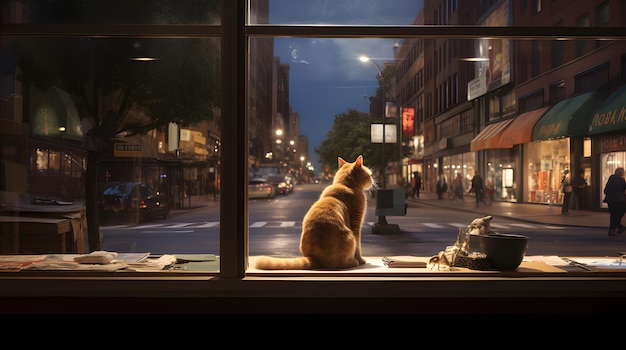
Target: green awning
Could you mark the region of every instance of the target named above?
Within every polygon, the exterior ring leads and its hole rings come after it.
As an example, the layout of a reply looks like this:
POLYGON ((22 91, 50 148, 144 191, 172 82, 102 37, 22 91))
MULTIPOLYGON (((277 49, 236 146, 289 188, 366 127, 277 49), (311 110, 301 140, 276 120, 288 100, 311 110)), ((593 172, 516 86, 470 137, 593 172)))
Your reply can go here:
POLYGON ((536 141, 552 139, 575 136, 583 136, 588 135, 588 117, 596 107, 597 108, 602 101, 605 94, 600 91, 592 91, 566 99, 558 103, 549 109, 541 119, 536 123, 533 133, 533 140, 536 141))
POLYGON ((624 85, 609 96, 591 115, 588 128, 589 134, 598 134, 621 130, 626 130, 626 85, 624 85))

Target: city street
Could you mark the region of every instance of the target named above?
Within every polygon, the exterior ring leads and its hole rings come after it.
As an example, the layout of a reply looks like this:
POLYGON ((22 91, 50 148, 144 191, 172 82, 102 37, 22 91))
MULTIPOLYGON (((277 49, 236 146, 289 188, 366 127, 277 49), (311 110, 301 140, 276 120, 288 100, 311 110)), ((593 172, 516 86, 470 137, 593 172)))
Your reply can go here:
MULTIPOLYGON (((522 234, 530 237, 527 255, 608 256, 614 256, 626 246, 626 239, 622 237, 607 237, 608 213, 571 210, 569 216, 560 215, 560 208, 543 205, 494 202, 491 206, 476 208, 473 196, 467 196, 464 201, 437 200, 431 193, 422 193, 420 199, 407 199, 407 216, 387 216, 387 222, 400 226, 400 232, 392 234, 372 234, 372 226, 377 220, 375 213, 375 199, 370 199, 362 236, 363 253, 368 256, 397 255, 434 255, 455 241, 459 227, 465 227, 472 219, 486 215, 492 215, 492 230, 497 232, 522 234)), ((187 208, 173 211, 169 219, 146 222, 136 226, 128 225, 105 226, 101 228, 104 250, 124 252, 149 252, 153 254, 193 254, 210 253, 219 255, 219 199, 205 196, 192 197, 187 208)), ((318 196, 324 185, 320 184, 299 184, 293 194, 277 197, 271 200, 249 200, 249 255, 293 256, 300 254, 298 250, 301 221, 309 206, 318 196)))

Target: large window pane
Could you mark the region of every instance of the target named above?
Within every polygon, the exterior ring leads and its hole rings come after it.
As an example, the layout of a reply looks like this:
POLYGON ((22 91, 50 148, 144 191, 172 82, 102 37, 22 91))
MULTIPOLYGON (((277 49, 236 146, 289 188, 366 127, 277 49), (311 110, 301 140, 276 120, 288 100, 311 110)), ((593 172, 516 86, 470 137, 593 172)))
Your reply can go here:
MULTIPOLYGON (((566 147, 562 153, 538 152, 536 156, 522 159, 517 152, 508 151, 514 146, 531 150, 539 143, 550 149, 551 140, 534 143, 532 138, 512 144, 496 144, 468 152, 468 146, 489 124, 505 120, 530 118, 525 101, 533 95, 539 103, 529 110, 553 106, 561 100, 551 100, 552 87, 557 84, 562 87, 563 98, 573 98, 582 92, 603 96, 619 87, 618 77, 626 42, 610 41, 598 46, 586 62, 577 60, 575 39, 553 46, 551 40, 463 39, 358 38, 252 37, 250 41, 250 69, 248 111, 249 133, 249 177, 262 177, 264 165, 275 164, 278 172, 290 174, 297 179, 296 194, 250 200, 250 255, 300 255, 298 243, 302 220, 308 208, 330 181, 337 167, 337 156, 352 160, 363 153, 367 165, 373 169, 379 186, 383 184, 388 188, 402 188, 416 171, 422 174, 425 193, 434 193, 438 176, 453 179, 458 173, 463 177, 466 192, 474 172, 486 174, 487 184, 493 188, 497 200, 523 203, 562 204, 562 196, 550 197, 549 193, 558 192, 557 180, 543 184, 550 188, 540 195, 534 183, 530 185, 524 180, 536 177, 537 168, 549 173, 589 166, 570 148, 569 137, 581 142, 581 134, 572 131, 559 136, 566 147), (386 141, 386 147, 374 141, 370 125, 381 124, 383 112, 388 126, 401 138, 386 141), (581 84, 581 77, 597 71, 606 72, 606 58, 616 68, 613 78, 606 78, 595 84, 581 84), (558 48, 564 52, 553 70, 549 54, 534 55, 537 47, 547 50, 558 48), (407 134, 401 132, 404 109, 413 109, 416 116, 407 134), (280 227, 280 234, 270 235, 266 225, 280 227), (545 159, 559 159, 546 164, 545 159), (539 59, 526 61, 535 55, 539 59), (435 132, 428 132, 433 124, 435 132)), ((581 109, 575 109, 570 129, 587 128, 591 110, 603 97, 581 109)), ((403 246, 397 253, 418 252, 427 255, 436 253, 416 243, 403 246)), ((362 232, 370 235, 377 217, 370 211, 362 232)), ((377 252, 385 248, 364 243, 364 251, 377 252)), ((520 132, 531 132, 536 120, 520 132)), ((595 192, 600 194, 603 183, 597 182, 595 192)), ((533 118, 543 116, 535 111, 533 118)))
MULTIPOLYGON (((4 215, 63 218, 68 213, 78 214, 82 225, 67 235, 75 239, 64 247, 59 244, 32 244, 28 235, 20 235, 19 242, 3 245, 3 253, 86 253, 97 250, 159 254, 212 254, 219 257, 219 208, 221 173, 221 136, 220 48, 218 39, 139 39, 3 37, 2 64, 0 130, 2 137, 0 197, 4 215), (201 215, 193 210, 201 205, 206 209, 201 215)), ((15 227, 19 232, 27 226, 18 222, 15 227)))

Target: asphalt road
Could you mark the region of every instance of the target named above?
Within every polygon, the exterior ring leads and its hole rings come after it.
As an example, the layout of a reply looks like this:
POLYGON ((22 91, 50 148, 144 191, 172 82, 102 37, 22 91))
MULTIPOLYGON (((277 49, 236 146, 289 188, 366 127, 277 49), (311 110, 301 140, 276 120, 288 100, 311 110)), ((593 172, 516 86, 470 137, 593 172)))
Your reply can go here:
MULTIPOLYGON (((572 211, 569 217, 561 216, 559 207, 502 203, 495 203, 490 206, 477 208, 469 196, 463 203, 434 199, 423 193, 419 200, 407 199, 407 215, 386 217, 388 223, 398 225, 398 232, 387 234, 374 234, 373 225, 379 220, 375 213, 375 200, 370 200, 362 233, 363 254, 371 256, 392 255, 434 255, 447 246, 454 243, 459 227, 466 227, 473 218, 493 214, 492 231, 522 234, 530 237, 527 255, 606 256, 614 256, 626 246, 626 237, 609 237, 603 223, 608 221, 608 213, 589 213, 572 211), (590 221, 582 226, 571 224, 577 221, 590 221)), ((149 252, 153 254, 198 254, 211 253, 219 255, 219 199, 204 197, 191 198, 189 208, 176 211, 166 220, 156 220, 136 225, 102 226, 103 249, 121 252, 149 252)), ((310 205, 319 195, 323 185, 319 184, 299 185, 294 193, 271 200, 249 200, 249 255, 299 256, 299 241, 302 218, 310 205)))

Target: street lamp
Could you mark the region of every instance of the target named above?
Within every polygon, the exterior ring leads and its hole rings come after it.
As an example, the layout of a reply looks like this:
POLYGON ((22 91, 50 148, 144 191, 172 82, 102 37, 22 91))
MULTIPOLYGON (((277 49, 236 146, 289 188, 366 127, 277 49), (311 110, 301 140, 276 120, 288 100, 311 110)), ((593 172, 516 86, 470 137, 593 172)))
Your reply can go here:
MULTIPOLYGON (((359 57, 359 60, 364 63, 373 62, 376 66, 380 75, 380 83, 382 91, 382 100, 381 104, 382 108, 382 121, 381 164, 380 172, 381 176, 381 184, 380 189, 385 190, 386 188, 386 176, 385 172, 386 166, 385 148, 386 140, 386 104, 387 94, 386 83, 384 79, 383 70, 379 64, 373 59, 364 55, 359 57)), ((390 233, 399 231, 398 225, 389 225, 385 215, 378 215, 378 222, 374 225, 373 230, 374 233, 390 233)), ((380 203, 381 199, 381 193, 378 193, 377 203, 380 203)))
POLYGON ((386 164, 385 154, 386 132, 386 117, 385 113, 386 97, 386 87, 383 80, 383 70, 377 62, 371 58, 363 55, 359 57, 360 61, 364 63, 373 62, 376 66, 379 71, 383 98, 381 103, 382 107, 382 139, 381 148, 382 152, 381 157, 381 166, 380 170, 381 176, 381 184, 380 188, 385 190, 386 186, 386 178, 385 174, 386 164))

